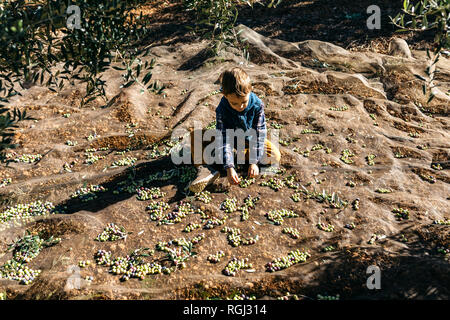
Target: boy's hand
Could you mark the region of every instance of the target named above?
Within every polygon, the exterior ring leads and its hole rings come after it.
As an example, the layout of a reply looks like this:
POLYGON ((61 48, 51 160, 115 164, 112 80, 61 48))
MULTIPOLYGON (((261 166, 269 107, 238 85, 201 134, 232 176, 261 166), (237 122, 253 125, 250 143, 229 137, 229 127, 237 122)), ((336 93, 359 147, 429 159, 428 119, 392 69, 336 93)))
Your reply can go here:
POLYGON ((241 181, 240 180, 237 173, 236 173, 235 169, 231 167, 227 169, 227 177, 230 184, 237 184, 241 181))
POLYGON ((248 175, 251 179, 252 178, 259 175, 259 168, 257 164, 250 164, 248 171, 248 175))

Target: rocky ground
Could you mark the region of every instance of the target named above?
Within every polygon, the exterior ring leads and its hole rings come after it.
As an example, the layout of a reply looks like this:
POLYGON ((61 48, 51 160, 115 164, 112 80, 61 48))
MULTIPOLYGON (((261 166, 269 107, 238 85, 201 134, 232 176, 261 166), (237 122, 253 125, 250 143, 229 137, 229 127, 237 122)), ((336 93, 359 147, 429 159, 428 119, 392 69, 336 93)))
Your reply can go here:
POLYGON ((84 108, 79 107, 82 93, 77 85, 56 93, 36 85, 26 90, 10 104, 26 111, 37 120, 21 122, 15 138, 20 147, 10 152, 8 164, 0 167, 2 207, 0 211, 0 265, 4 265, 14 254, 7 247, 27 231, 46 240, 52 236, 62 239, 58 244, 44 248, 26 265, 41 272, 28 286, 12 280, 0 279, 0 292, 6 292, 8 299, 195 299, 232 298, 239 294, 260 299, 292 298, 287 292, 305 299, 317 299, 317 294, 344 299, 376 299, 380 298, 449 299, 449 248, 450 190, 449 162, 450 152, 449 114, 450 60, 444 56, 438 63, 438 96, 427 106, 421 82, 414 74, 424 75, 426 52, 414 49, 410 58, 401 57, 402 52, 350 51, 331 43, 317 40, 288 41, 266 37, 241 24, 243 38, 248 40, 250 61, 246 61, 239 50, 229 48, 218 57, 202 59, 207 41, 152 45, 150 58, 157 60, 153 76, 166 86, 164 94, 141 93, 139 86, 120 89, 121 74, 114 70, 106 72, 108 105, 97 99, 84 108), (172 146, 168 139, 176 129, 190 129, 196 120, 206 127, 214 122, 216 106, 220 100, 218 77, 221 71, 240 64, 252 78, 254 91, 264 102, 269 134, 279 128, 282 166, 274 176, 261 176, 248 186, 228 186, 224 176, 207 189, 212 199, 206 204, 187 192, 186 186, 196 173, 192 167, 173 165, 167 153, 172 146), (100 250, 111 251, 112 258, 123 257, 140 248, 151 248, 155 254, 142 259, 173 270, 170 274, 154 274, 121 282, 121 275, 110 274, 108 266, 96 264, 94 255, 100 250), (176 211, 180 201, 191 204, 193 210, 170 225, 152 215, 141 187, 168 205, 164 214, 176 211), (169 249, 182 247, 166 242, 184 237, 189 240, 203 233, 205 238, 188 248, 184 268, 176 267, 168 249, 160 251, 162 241, 169 249), (272 273, 266 264, 295 250, 308 252, 307 260, 272 273), (18 218, 19 204, 29 204, 38 200, 51 202, 47 215, 24 219, 18 218), (244 221, 240 210, 232 208, 227 212, 221 207, 223 200, 235 198, 239 208, 247 196, 260 197, 244 221), (125 239, 103 242, 94 240, 110 222, 122 227, 129 233, 125 239), (376 264, 381 270, 381 290, 368 290, 366 268, 376 264), (248 260, 249 268, 237 271, 234 277, 222 272, 233 257, 248 260), (224 227, 240 229, 236 247, 229 242, 233 236, 222 231, 224 227), (293 211, 282 221, 267 215, 271 210, 293 211), (225 254, 217 264, 206 259, 220 250, 225 254), (207 220, 215 220, 223 224, 206 230, 207 220), (69 287, 78 274, 82 277, 78 288, 69 287), (183 231, 189 223, 201 226, 191 232, 183 231), (79 261, 91 260, 87 267, 78 269, 79 261), (295 229, 298 233, 290 235, 285 228, 295 229), (87 197, 81 188, 92 188, 87 197))

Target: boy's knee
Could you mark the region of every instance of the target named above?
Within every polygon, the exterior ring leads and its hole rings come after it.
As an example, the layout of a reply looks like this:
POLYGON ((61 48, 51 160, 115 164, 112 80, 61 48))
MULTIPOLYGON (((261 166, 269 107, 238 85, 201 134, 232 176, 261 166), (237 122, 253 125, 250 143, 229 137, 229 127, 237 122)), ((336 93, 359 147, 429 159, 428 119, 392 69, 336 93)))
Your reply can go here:
POLYGON ((281 152, 277 149, 276 149, 272 151, 272 157, 273 157, 275 162, 278 163, 280 163, 281 159, 281 152))
POLYGON ((279 163, 281 160, 281 153, 279 149, 273 144, 268 140, 266 140, 266 148, 265 153, 267 153, 267 158, 271 160, 271 162, 274 162, 279 163))
POLYGON ((279 164, 281 160, 281 155, 279 151, 277 150, 273 152, 265 152, 260 162, 261 165, 268 165, 279 164))

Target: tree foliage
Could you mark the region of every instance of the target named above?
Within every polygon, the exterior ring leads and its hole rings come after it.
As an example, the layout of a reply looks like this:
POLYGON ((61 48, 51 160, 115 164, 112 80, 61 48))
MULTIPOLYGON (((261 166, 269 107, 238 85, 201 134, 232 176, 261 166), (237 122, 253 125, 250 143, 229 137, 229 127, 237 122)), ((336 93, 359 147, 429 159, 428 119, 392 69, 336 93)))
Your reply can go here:
MULTIPOLYGON (((1 138, 0 143, 0 151, 7 149, 12 149, 16 147, 16 145, 12 143, 12 139, 14 134, 13 129, 17 127, 17 122, 24 120, 30 120, 33 118, 27 117, 26 112, 21 112, 17 109, 10 111, 5 108, 0 108, 0 133, 1 138)), ((5 156, 3 152, 0 152, 0 161, 3 161, 5 156)))
POLYGON ((436 65, 439 60, 443 50, 450 48, 449 28, 450 22, 450 0, 423 0, 413 3, 409 0, 404 0, 403 5, 402 12, 396 15, 394 18, 390 17, 392 23, 399 28, 398 32, 411 31, 418 32, 422 32, 430 30, 434 30, 434 41, 433 58, 427 48, 427 57, 432 60, 431 65, 426 68, 425 72, 430 79, 425 79, 419 75, 415 76, 424 81, 423 88, 424 95, 428 92, 428 104, 432 101, 435 96, 432 90, 434 87, 433 82, 436 71, 436 65))
POLYGON ((1 122, 0 135, 5 143, 0 146, 0 153, 11 144, 11 129, 20 120, 27 118, 17 110, 12 111, 5 107, 11 97, 20 94, 21 89, 32 83, 39 83, 46 86, 53 91, 61 90, 67 83, 84 85, 86 91, 81 103, 82 106, 99 97, 103 97, 106 103, 105 81, 102 77, 103 73, 111 68, 123 71, 123 88, 137 83, 142 89, 161 94, 164 88, 156 82, 149 84, 155 61, 143 61, 148 52, 141 44, 148 36, 148 24, 142 15, 137 15, 134 10, 143 1, 135 0, 63 0, 18 0, 16 1, 2 1, 0 5, 0 118, 1 122), (80 10, 79 27, 72 28, 66 23, 73 13, 67 10, 69 5, 76 5, 80 10))
POLYGON ((215 55, 221 50, 224 45, 235 45, 237 42, 236 34, 233 29, 239 14, 239 7, 242 5, 247 5, 253 8, 254 4, 267 5, 268 8, 275 7, 283 1, 281 0, 182 0, 187 11, 191 11, 194 15, 195 27, 190 28, 195 32, 201 34, 204 38, 212 40, 212 49, 215 55))

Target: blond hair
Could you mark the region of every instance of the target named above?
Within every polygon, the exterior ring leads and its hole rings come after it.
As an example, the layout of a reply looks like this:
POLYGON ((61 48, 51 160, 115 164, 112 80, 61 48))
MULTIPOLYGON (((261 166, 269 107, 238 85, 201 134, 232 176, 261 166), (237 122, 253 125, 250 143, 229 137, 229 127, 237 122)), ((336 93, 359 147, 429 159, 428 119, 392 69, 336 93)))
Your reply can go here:
POLYGON ((248 94, 252 89, 251 81, 249 76, 242 68, 238 67, 234 67, 233 69, 227 70, 222 73, 220 77, 221 79, 222 91, 224 95, 235 94, 238 96, 242 97, 248 94))

